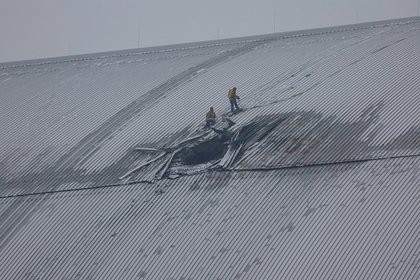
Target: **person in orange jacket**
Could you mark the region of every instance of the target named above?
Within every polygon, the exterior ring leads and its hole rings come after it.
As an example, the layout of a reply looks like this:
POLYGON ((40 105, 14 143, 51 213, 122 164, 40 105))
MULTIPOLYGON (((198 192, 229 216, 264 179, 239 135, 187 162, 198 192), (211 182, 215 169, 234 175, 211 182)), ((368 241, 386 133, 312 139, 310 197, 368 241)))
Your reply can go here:
POLYGON ((228 93, 228 97, 230 102, 231 107, 231 111, 233 112, 240 109, 237 103, 237 100, 240 100, 239 96, 236 93, 236 87, 231 88, 233 89, 229 89, 228 93))

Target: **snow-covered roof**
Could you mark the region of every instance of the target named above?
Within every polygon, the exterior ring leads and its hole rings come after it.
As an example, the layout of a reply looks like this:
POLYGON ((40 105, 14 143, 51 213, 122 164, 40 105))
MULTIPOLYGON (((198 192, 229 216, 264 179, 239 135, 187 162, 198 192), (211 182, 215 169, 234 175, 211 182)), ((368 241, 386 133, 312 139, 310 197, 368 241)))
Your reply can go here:
POLYGON ((418 279, 420 275, 420 177, 420 134, 418 105, 420 100, 420 17, 389 21, 190 44, 41 60, 0 64, 0 279, 418 279), (237 86, 242 112, 231 114, 226 90, 237 86), (215 108, 217 120, 213 129, 204 128, 206 112, 210 106, 215 108))

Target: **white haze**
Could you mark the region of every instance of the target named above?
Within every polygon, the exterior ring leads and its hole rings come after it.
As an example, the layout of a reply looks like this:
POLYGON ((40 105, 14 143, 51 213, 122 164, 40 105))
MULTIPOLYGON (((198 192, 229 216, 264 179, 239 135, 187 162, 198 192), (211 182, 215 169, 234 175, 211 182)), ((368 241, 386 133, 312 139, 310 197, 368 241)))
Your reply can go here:
POLYGON ((144 47, 210 40, 313 28, 415 16, 419 15, 419 0, 358 0, 354 1, 342 0, 225 0, 105 0, 0 0, 0 62, 60 56, 144 47))

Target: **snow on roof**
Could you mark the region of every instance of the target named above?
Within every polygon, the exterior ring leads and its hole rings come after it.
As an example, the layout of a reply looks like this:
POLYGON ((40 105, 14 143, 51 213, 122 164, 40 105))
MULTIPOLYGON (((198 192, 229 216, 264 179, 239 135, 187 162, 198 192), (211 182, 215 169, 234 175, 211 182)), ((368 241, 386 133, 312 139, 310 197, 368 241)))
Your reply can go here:
POLYGON ((0 273, 2 279, 42 278, 125 279, 330 279, 415 279, 419 277, 420 247, 418 243, 420 218, 418 178, 420 138, 418 105, 420 88, 420 18, 411 18, 376 23, 173 46, 25 62, 0 64, 0 243, 0 273), (242 112, 231 114, 226 90, 237 86, 242 112), (215 108, 217 120, 213 129, 204 128, 206 112, 210 106, 215 108))

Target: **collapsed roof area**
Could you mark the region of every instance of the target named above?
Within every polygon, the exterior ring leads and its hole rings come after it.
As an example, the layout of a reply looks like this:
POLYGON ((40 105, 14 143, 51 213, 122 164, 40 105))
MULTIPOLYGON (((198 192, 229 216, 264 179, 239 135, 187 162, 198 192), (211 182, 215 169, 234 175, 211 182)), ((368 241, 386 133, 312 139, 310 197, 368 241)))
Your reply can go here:
POLYGON ((420 102, 420 18, 389 21, 191 44, 5 64, 0 64, 0 279, 346 279, 418 279, 420 275, 420 131, 418 106, 420 102), (237 86, 242 111, 231 115, 227 89, 237 86), (215 127, 205 127, 205 114, 211 105, 217 114, 215 127))

